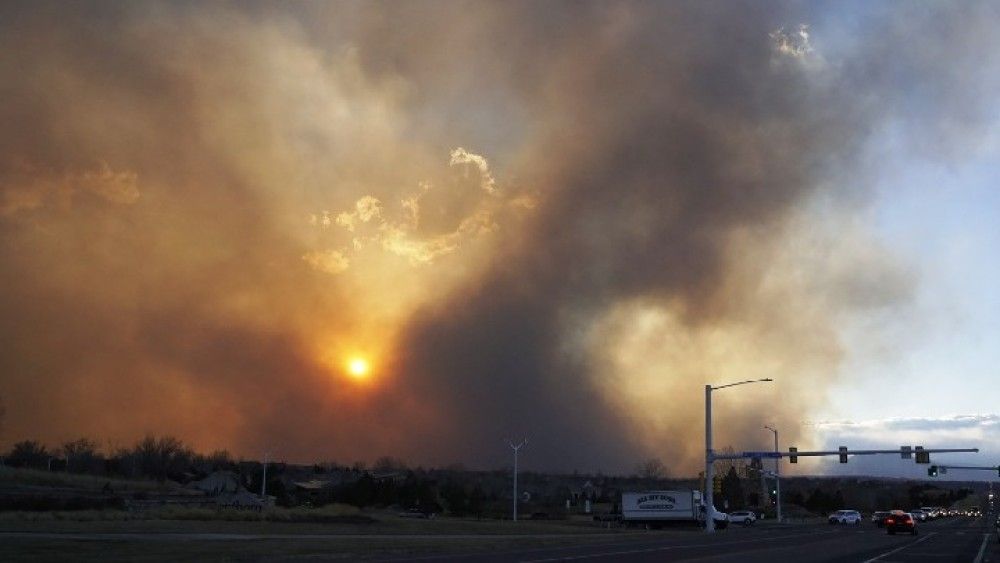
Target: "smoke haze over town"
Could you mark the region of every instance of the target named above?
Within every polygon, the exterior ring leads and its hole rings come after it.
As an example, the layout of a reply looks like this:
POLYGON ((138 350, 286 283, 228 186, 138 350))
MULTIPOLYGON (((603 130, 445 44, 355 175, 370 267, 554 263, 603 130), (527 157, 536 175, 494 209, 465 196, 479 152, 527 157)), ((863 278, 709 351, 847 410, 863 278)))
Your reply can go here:
MULTIPOLYGON (((641 460, 658 456, 674 474, 695 474, 703 460, 704 384, 770 377, 776 382, 721 392, 715 397, 716 446, 769 449, 768 423, 782 430, 782 445, 823 446, 830 433, 893 447, 903 444, 882 425, 847 424, 816 432, 818 420, 923 418, 947 431, 950 412, 996 420, 995 349, 951 349, 944 338, 958 333, 988 344, 1000 328, 974 315, 1000 308, 992 265, 1000 236, 988 220, 1000 207, 996 193, 975 187, 996 178, 998 65, 995 3, 850 4, 850 9, 794 2, 418 2, 4 3, 0 8, 0 370, 0 445, 30 437, 54 443, 85 435, 119 445, 149 434, 173 434, 203 451, 221 448, 252 457, 267 449, 290 461, 368 460, 388 454, 415 464, 496 467, 508 462, 507 438, 531 437, 522 462, 533 469, 629 471, 641 460), (905 377, 916 385, 898 404, 889 397, 905 377), (932 214, 952 203, 963 207, 947 221, 932 214), (920 240, 965 242, 939 247, 920 240)), ((951 443, 966 439, 998 450, 981 434, 942 434, 951 443)))

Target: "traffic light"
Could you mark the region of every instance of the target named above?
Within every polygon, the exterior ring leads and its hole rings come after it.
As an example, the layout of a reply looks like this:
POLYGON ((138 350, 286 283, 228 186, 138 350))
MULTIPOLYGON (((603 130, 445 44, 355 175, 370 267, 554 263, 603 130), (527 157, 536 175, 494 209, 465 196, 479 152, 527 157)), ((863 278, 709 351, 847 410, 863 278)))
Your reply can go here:
POLYGON ((844 464, 848 463, 848 456, 847 452, 848 448, 844 446, 840 446, 839 449, 840 453, 839 458, 840 463, 844 464))
POLYGON ((922 446, 915 446, 915 462, 918 464, 930 464, 930 453, 925 451, 922 446))
POLYGON ((998 466, 998 477, 1000 477, 1000 466, 998 466))
POLYGON ((933 465, 929 467, 928 466, 927 473, 929 477, 937 477, 938 475, 938 466, 934 465, 933 465))
POLYGON ((721 476, 716 475, 713 479, 713 494, 722 494, 722 480, 721 476))
MULTIPOLYGON (((789 463, 797 463, 798 457, 799 456, 795 455, 797 452, 797 447, 789 447, 789 463)), ((998 467, 998 471, 1000 471, 1000 467, 998 467)))

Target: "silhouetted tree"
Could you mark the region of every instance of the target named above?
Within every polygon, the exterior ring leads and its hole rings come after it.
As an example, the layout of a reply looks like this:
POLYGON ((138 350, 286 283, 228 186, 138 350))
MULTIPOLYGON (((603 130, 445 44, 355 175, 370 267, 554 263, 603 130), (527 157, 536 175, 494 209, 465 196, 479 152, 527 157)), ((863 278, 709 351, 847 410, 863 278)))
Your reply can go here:
POLYGON ((722 480, 721 487, 721 495, 724 500, 728 501, 728 510, 734 510, 744 508, 744 493, 741 481, 735 467, 731 467, 722 480))
POLYGON ((805 503, 805 507, 810 511, 816 513, 827 513, 835 509, 836 500, 830 495, 817 487, 813 491, 805 503))
POLYGON ((650 458, 637 465, 636 474, 641 478, 651 480, 660 479, 667 476, 667 469, 663 462, 657 458, 650 458))
POLYGON ((457 482, 449 481, 442 488, 442 497, 450 513, 456 516, 463 516, 469 513, 469 497, 463 485, 457 482))
POLYGON ((468 503, 468 513, 473 514, 478 518, 481 518, 485 507, 486 499, 482 488, 477 484, 473 489, 469 496, 468 503))
POLYGON ((67 442, 62 445, 61 450, 66 459, 66 464, 67 471, 84 473, 99 472, 103 465, 103 461, 98 452, 97 443, 86 438, 79 438, 79 439, 67 442))
POLYGON ((372 468, 373 471, 377 473, 383 473, 397 471, 405 471, 407 468, 406 464, 401 459, 388 456, 382 456, 376 460, 372 468))
POLYGON ((26 440, 14 444, 10 452, 5 456, 6 464, 15 467, 43 469, 47 467, 48 461, 51 456, 45 446, 38 441, 30 440, 26 440))
POLYGON ((192 452, 177 438, 170 436, 165 436, 158 438, 147 436, 135 445, 132 455, 141 475, 155 478, 162 481, 172 476, 177 477, 189 467, 193 456, 192 452))

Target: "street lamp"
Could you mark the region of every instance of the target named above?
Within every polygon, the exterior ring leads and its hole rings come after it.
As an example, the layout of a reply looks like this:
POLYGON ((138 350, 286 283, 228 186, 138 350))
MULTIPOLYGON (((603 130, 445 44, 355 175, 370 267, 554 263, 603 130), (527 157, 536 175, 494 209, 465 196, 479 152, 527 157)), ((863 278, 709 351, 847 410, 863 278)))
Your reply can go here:
MULTIPOLYGON (((779 523, 782 521, 781 500, 780 483, 780 466, 781 458, 775 458, 775 484, 776 506, 776 516, 779 523)), ((778 436, 778 431, 772 427, 765 425, 763 429, 770 430, 774 435, 774 451, 779 453, 778 436)))
POLYGON ((517 484, 518 462, 518 453, 521 448, 527 444, 528 440, 526 437, 522 442, 516 445, 511 440, 507 440, 509 445, 513 451, 514 455, 513 484, 513 494, 514 492, 513 505, 512 519, 515 523, 518 518, 517 507, 518 509, 518 489, 517 484))
POLYGON ((714 453, 712 445, 712 432, 711 405, 712 391, 740 385, 761 382, 772 382, 772 378, 765 378, 754 380, 748 380, 719 386, 705 385, 705 430, 706 452, 705 487, 706 520, 705 527, 706 533, 714 533, 715 529, 714 521, 713 486, 713 473, 714 453))

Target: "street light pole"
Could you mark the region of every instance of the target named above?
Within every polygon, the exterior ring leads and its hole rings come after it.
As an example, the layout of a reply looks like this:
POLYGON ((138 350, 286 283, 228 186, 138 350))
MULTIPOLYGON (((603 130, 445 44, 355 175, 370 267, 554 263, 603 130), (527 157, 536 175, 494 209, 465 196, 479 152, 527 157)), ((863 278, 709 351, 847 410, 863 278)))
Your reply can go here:
POLYGON ((513 487, 513 521, 517 522, 518 498, 517 476, 518 474, 518 452, 528 441, 526 437, 523 441, 515 446, 512 441, 508 440, 508 442, 514 453, 513 487))
POLYGON ((771 377, 755 380, 748 380, 719 386, 705 385, 705 433, 706 449, 705 492, 704 497, 706 512, 705 533, 714 533, 715 529, 714 520, 714 512, 713 485, 714 473, 713 466, 715 458, 712 442, 712 413, 711 394, 713 390, 718 390, 739 385, 761 382, 772 382, 771 377))
POLYGON ((710 384, 705 384, 705 429, 706 451, 705 484, 705 492, 704 496, 705 510, 705 529, 707 533, 714 533, 714 521, 713 517, 714 509, 713 499, 714 473, 713 469, 714 463, 714 455, 712 441, 712 412, 711 393, 713 389, 710 384))
MULTIPOLYGON (((781 457, 775 459, 775 483, 776 505, 776 516, 779 523, 782 522, 781 495, 780 486, 780 467, 781 457)), ((778 431, 770 426, 765 425, 764 428, 773 432, 774 436, 774 451, 779 453, 778 431)))

